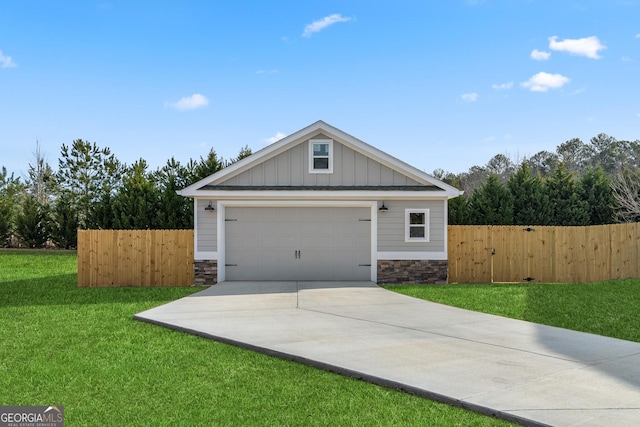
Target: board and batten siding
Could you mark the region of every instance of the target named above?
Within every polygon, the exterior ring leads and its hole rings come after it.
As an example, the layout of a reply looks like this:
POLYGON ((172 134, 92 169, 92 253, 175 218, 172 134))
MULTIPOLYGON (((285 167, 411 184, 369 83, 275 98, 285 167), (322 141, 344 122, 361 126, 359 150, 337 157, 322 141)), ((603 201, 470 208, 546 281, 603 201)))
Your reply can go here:
POLYGON ((413 201, 403 201, 399 200, 395 201, 384 202, 389 211, 378 213, 378 252, 445 252, 445 201, 441 200, 413 201), (429 209, 429 242, 405 242, 405 209, 429 209))
POLYGON ((205 211, 205 207, 209 204, 209 200, 203 200, 201 199, 196 201, 196 216, 197 225, 196 227, 197 233, 196 240, 197 238, 196 252, 213 252, 217 251, 217 211, 205 211))
MULTIPOLYGON (((334 140, 333 145, 333 173, 327 174, 309 174, 309 139, 247 170, 229 178, 216 185, 231 186, 373 186, 404 185, 422 185, 417 182, 382 164, 365 156, 334 140)), ((322 135, 318 135, 311 139, 331 139, 322 135)))

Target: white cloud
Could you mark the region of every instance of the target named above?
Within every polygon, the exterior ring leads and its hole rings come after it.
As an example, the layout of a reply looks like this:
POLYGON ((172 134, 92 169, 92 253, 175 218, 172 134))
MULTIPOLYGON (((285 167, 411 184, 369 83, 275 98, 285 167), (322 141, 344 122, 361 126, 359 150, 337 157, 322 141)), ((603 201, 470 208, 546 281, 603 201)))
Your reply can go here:
POLYGON ((556 89, 561 87, 568 83, 571 80, 569 78, 560 74, 552 74, 544 72, 540 72, 530 78, 528 81, 521 83, 521 87, 522 86, 536 92, 546 92, 550 89, 556 89))
POLYGON ((269 145, 274 143, 280 140, 286 136, 286 135, 280 132, 277 132, 274 136, 267 138, 263 141, 269 145))
POLYGON ((530 56, 532 59, 541 61, 549 59, 551 55, 549 52, 541 51, 535 49, 531 52, 530 56))
POLYGON ((342 22, 346 22, 351 21, 351 17, 345 17, 340 14, 333 14, 320 19, 315 21, 305 27, 302 37, 311 37, 312 34, 321 31, 326 28, 334 24, 342 22))
POLYGON ((17 67, 17 64, 13 61, 11 57, 3 54, 2 50, 0 50, 0 68, 6 68, 17 67))
POLYGON ((639 33, 635 35, 635 38, 640 39, 640 33, 639 33))
POLYGON ((594 36, 578 39, 566 39, 559 42, 557 36, 549 37, 549 48, 553 50, 567 52, 572 55, 583 56, 594 59, 598 59, 602 57, 598 55, 598 51, 608 48, 602 44, 598 38, 594 36))
POLYGON ((178 110, 190 110, 204 107, 209 104, 209 100, 204 96, 200 94, 193 94, 193 95, 186 97, 181 98, 181 99, 174 103, 165 103, 165 107, 169 107, 174 108, 178 110))
POLYGON ((623 62, 630 62, 631 60, 631 58, 627 56, 622 56, 621 59, 623 62))
POLYGON ((510 82, 499 84, 493 84, 492 87, 493 89, 498 90, 507 90, 512 88, 514 83, 512 81, 510 82))
POLYGON ((461 96, 461 99, 466 102, 474 102, 478 99, 479 95, 476 93, 466 93, 461 96))
POLYGON ((640 117, 640 113, 637 113, 636 115, 639 119, 640 117))
POLYGON ((489 136, 484 138, 480 141, 483 143, 489 143, 497 140, 498 139, 494 136, 489 136))

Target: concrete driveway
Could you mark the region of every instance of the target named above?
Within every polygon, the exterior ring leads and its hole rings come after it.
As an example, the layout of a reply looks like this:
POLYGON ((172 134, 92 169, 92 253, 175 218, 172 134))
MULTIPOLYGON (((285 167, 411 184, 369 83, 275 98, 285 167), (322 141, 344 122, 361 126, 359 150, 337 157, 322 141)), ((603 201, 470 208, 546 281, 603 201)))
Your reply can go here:
POLYGON ((640 344, 459 309, 417 299, 387 291, 370 282, 224 282, 198 293, 135 315, 136 319, 202 336, 367 380, 374 383, 410 391, 426 397, 529 425, 579 426, 640 426, 640 344))

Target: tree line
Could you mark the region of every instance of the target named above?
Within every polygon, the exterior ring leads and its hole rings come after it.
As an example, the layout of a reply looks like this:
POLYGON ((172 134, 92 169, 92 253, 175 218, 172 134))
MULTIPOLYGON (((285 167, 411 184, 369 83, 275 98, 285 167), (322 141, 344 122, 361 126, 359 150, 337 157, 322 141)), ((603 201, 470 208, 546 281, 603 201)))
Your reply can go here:
POLYGON ((466 172, 457 175, 441 170, 434 171, 434 176, 465 191, 465 195, 449 201, 449 223, 467 225, 545 225, 574 226, 593 225, 640 220, 640 141, 621 141, 605 134, 599 134, 587 143, 575 138, 560 144, 555 152, 543 151, 517 162, 502 154, 495 155, 485 166, 473 166, 466 172))
MULTIPOLYGON (((224 160, 212 149, 207 156, 182 164, 171 157, 164 166, 151 170, 143 158, 130 165, 120 162, 108 148, 101 148, 97 144, 78 139, 68 145, 62 144, 57 170, 53 170, 41 152, 38 143, 25 177, 17 177, 3 166, 0 170, 0 246, 41 247, 47 243, 64 248, 76 247, 77 229, 193 229, 193 202, 175 193, 181 189, 251 154, 248 146, 243 147, 235 158, 224 160)), ((466 172, 455 174, 438 169, 432 173, 437 178, 465 191, 464 195, 449 201, 449 224, 528 225, 592 225, 628 221, 640 221, 640 141, 620 141, 603 133, 585 143, 575 138, 559 145, 554 152, 542 151, 530 157, 515 161, 503 154, 496 155, 483 166, 473 166, 466 172)))
POLYGON ((213 149, 204 157, 182 164, 173 157, 163 166, 151 171, 143 158, 130 165, 120 162, 108 148, 101 148, 97 144, 78 139, 68 145, 62 144, 57 172, 47 163, 37 143, 33 160, 29 165, 26 177, 17 177, 3 166, 0 170, 0 246, 23 246, 35 248, 50 244, 63 248, 72 248, 76 246, 78 229, 193 229, 193 201, 178 195, 176 191, 202 179, 251 154, 251 150, 246 146, 241 149, 237 157, 227 160, 220 158, 213 149))

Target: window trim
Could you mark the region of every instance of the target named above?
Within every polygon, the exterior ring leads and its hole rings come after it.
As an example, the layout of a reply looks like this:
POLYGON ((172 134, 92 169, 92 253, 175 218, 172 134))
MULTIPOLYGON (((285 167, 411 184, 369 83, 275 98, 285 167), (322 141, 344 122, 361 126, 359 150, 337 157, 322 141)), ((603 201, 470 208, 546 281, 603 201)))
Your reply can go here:
POLYGON ((308 154, 309 162, 309 173, 312 174, 333 173, 333 140, 329 139, 310 139, 308 147, 309 156, 308 154), (313 156, 313 148, 314 144, 328 144, 328 156, 313 156), (328 158, 328 169, 315 169, 313 165, 314 165, 314 158, 328 158))
POLYGON ((430 242, 430 209, 405 209, 405 242, 430 242), (423 213, 425 216, 425 224, 410 224, 410 215, 413 213, 423 213), (420 226, 424 227, 425 232, 425 236, 418 238, 414 237, 410 237, 410 227, 416 227, 420 226))

